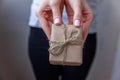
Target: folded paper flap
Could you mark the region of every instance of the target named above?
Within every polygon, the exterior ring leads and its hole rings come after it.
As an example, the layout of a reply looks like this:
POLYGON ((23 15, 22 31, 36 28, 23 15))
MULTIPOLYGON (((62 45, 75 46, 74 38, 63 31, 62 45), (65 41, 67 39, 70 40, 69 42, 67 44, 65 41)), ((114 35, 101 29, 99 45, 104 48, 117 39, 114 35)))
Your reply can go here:
POLYGON ((52 32, 52 36, 50 42, 50 46, 49 50, 50 54, 57 56, 61 54, 66 46, 69 45, 81 45, 82 47, 82 28, 81 27, 79 28, 74 27, 76 26, 71 25, 67 25, 57 26, 53 25, 52 28, 53 29, 52 32))

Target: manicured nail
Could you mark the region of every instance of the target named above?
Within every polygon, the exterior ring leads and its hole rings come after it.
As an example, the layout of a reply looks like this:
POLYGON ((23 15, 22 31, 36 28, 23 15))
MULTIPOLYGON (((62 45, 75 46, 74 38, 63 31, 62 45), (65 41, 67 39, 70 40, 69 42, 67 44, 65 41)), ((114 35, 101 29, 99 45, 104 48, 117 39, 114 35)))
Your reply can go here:
POLYGON ((61 19, 57 18, 54 20, 54 24, 60 24, 60 20, 61 19))
POLYGON ((75 20, 74 25, 76 26, 80 26, 80 20, 75 20))

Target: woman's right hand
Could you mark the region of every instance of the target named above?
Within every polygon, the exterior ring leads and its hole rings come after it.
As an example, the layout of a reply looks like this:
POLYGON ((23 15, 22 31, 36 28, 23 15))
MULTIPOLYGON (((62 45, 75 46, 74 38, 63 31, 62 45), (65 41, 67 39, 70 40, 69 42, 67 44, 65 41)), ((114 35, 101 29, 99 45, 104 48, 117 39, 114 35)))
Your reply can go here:
POLYGON ((42 28, 50 41, 51 31, 51 23, 58 24, 62 24, 62 15, 64 4, 64 0, 40 0, 40 2, 39 7, 37 11, 37 15, 39 19, 40 25, 41 23, 42 28))

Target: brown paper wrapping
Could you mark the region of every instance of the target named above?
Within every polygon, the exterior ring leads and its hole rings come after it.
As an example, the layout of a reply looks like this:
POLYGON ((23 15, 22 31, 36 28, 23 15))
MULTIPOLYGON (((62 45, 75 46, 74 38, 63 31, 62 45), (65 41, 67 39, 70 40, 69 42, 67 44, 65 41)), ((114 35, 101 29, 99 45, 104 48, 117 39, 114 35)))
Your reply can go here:
POLYGON ((71 25, 65 25, 65 24, 57 26, 54 23, 52 26, 51 38, 50 43, 49 54, 50 52, 49 59, 50 63, 54 65, 61 65, 76 66, 80 66, 82 63, 82 51, 83 47, 81 46, 83 46, 82 41, 82 27, 76 28, 75 26, 71 25))

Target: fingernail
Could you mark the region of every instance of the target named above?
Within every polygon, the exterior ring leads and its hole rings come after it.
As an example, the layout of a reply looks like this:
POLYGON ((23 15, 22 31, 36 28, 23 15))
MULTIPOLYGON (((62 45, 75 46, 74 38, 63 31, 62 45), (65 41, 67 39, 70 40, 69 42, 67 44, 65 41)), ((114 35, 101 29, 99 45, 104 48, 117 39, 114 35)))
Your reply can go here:
POLYGON ((54 20, 54 24, 60 24, 60 20, 61 19, 57 18, 54 20))
POLYGON ((80 26, 80 20, 75 20, 74 25, 76 26, 80 26))

